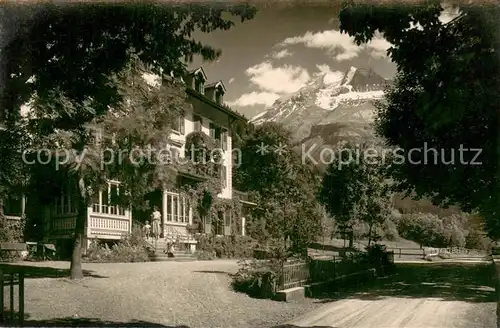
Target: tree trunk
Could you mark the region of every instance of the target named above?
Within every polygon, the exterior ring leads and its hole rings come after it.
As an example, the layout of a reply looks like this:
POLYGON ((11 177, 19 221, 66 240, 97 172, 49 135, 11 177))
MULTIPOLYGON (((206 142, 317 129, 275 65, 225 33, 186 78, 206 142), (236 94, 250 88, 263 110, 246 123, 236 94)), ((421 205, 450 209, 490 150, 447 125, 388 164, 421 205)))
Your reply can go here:
POLYGON ((368 239, 368 248, 371 244, 372 236, 373 223, 371 223, 369 224, 368 239))
POLYGON ((71 259, 70 274, 70 279, 81 279, 84 277, 81 263, 82 247, 84 240, 85 226, 87 218, 87 213, 88 209, 86 204, 80 195, 78 198, 78 211, 76 219, 73 250, 71 259))
POLYGON ((349 247, 351 250, 354 246, 354 233, 352 227, 349 231, 349 247))

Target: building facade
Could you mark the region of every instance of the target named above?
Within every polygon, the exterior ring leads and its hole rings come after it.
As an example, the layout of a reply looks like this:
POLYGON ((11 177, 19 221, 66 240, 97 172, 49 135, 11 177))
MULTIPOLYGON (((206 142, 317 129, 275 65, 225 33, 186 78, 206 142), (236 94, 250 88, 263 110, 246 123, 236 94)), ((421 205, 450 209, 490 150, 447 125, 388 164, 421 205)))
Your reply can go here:
MULTIPOLYGON (((173 126, 168 147, 180 157, 184 157, 186 149, 186 136, 193 132, 202 132, 211 137, 216 142, 217 148, 223 150, 223 163, 221 169, 222 190, 218 197, 226 199, 237 197, 246 208, 254 205, 245 198, 245 194, 234 190, 232 186, 233 166, 231 130, 233 122, 247 119, 225 106, 223 101, 226 88, 221 80, 210 84, 202 67, 187 73, 181 80, 185 82, 188 100, 191 105, 178 119, 173 126)), ((108 187, 95 194, 88 211, 85 234, 88 246, 92 240, 113 241, 119 240, 130 233, 135 220, 144 222, 152 212, 144 213, 142 218, 132 218, 132 209, 109 204, 112 196, 121 192, 119 181, 108 181, 108 187)), ((183 181, 200 179, 187 172, 179 172, 177 187, 158 191, 159 197, 152 203, 157 206, 162 215, 162 237, 165 241, 179 242, 192 251, 196 248, 196 240, 188 228, 193 222, 193 210, 187 199, 178 191, 183 181)), ((44 241, 58 244, 62 248, 71 248, 67 243, 71 244, 76 222, 76 207, 72 201, 74 192, 67 190, 54 200, 53 206, 40 208, 36 215, 42 217, 44 241)), ((214 226, 208 217, 203 224, 203 233, 213 233, 217 235, 245 234, 244 211, 239 218, 223 217, 224 226, 214 226), (241 231, 231 231, 230 220, 240 220, 241 231)), ((25 210, 26 198, 22 196, 17 210, 8 210, 13 219, 24 214, 25 210), (16 211, 21 213, 15 215, 16 211)))

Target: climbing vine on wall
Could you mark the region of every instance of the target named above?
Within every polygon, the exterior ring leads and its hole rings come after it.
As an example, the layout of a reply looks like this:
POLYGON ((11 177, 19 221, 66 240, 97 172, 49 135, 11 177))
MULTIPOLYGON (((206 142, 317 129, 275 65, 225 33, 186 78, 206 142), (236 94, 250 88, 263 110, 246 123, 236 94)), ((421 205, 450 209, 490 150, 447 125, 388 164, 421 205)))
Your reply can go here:
POLYGON ((231 234, 234 234, 241 230, 241 223, 239 219, 240 218, 242 206, 240 201, 236 199, 229 199, 217 198, 212 205, 209 210, 209 215, 213 218, 217 218, 219 212, 223 212, 230 216, 231 220, 231 234))
POLYGON ((235 219, 240 217, 241 205, 238 200, 217 198, 217 195, 221 193, 222 189, 222 181, 220 176, 222 160, 222 155, 219 150, 215 141, 209 136, 202 132, 192 132, 186 136, 186 142, 185 146, 186 152, 185 157, 191 159, 182 166, 183 170, 201 177, 203 181, 184 184, 181 188, 181 192, 189 201, 192 206, 193 212, 193 226, 190 230, 194 232, 204 232, 204 227, 202 226, 203 218, 209 216, 213 219, 217 219, 219 212, 224 212, 231 215, 231 231, 235 232, 241 229, 239 222, 235 219))

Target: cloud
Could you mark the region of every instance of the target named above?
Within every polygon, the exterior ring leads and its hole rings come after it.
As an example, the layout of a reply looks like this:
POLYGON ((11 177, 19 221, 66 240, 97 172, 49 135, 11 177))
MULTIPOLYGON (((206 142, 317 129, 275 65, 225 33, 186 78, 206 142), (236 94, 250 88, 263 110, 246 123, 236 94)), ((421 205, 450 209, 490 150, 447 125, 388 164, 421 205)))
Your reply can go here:
POLYGON ((248 68, 245 73, 249 76, 251 82, 263 91, 286 94, 295 92, 305 85, 309 81, 310 76, 307 70, 299 66, 286 65, 279 67, 274 67, 270 62, 266 61, 248 68))
POLYGON ((239 106, 243 107, 261 105, 270 106, 281 96, 275 93, 269 92, 259 92, 253 91, 253 92, 241 95, 238 99, 232 102, 227 102, 231 106, 239 106))
POLYGON ((274 67, 268 60, 261 63, 250 67, 245 72, 252 84, 259 90, 244 94, 234 101, 227 103, 230 105, 243 107, 261 105, 269 106, 273 105, 276 100, 282 96, 296 92, 305 85, 309 81, 311 77, 305 68, 298 66, 286 65, 278 67, 274 67))
POLYGON ((332 71, 331 67, 329 65, 325 64, 318 64, 316 66, 319 71, 314 75, 323 75, 324 73, 324 80, 323 78, 324 83, 328 84, 337 81, 341 80, 344 76, 344 73, 340 71, 332 71))
POLYGON ((368 43, 365 46, 371 56, 375 58, 386 58, 387 56, 387 49, 391 47, 393 45, 387 41, 380 33, 376 33, 373 39, 368 43))
POLYGON ((234 82, 235 80, 235 78, 233 77, 229 79, 228 84, 230 84, 234 82))
POLYGON ((287 57, 289 57, 293 55, 293 53, 286 49, 283 49, 283 50, 276 52, 272 53, 271 57, 272 56, 275 59, 281 59, 287 57))
POLYGON ((454 7, 450 4, 443 3, 442 6, 443 10, 440 15, 438 19, 439 19, 441 23, 445 24, 449 22, 461 14, 461 13, 458 7, 454 7))
POLYGON ((392 45, 379 34, 375 34, 374 39, 367 44, 358 46, 354 43, 354 39, 348 35, 337 30, 326 30, 319 32, 311 32, 309 31, 300 36, 290 37, 282 41, 278 46, 283 46, 302 44, 310 48, 324 49, 334 56, 336 60, 340 61, 347 60, 357 57, 362 50, 367 50, 369 54, 377 58, 386 56, 386 50, 392 45))

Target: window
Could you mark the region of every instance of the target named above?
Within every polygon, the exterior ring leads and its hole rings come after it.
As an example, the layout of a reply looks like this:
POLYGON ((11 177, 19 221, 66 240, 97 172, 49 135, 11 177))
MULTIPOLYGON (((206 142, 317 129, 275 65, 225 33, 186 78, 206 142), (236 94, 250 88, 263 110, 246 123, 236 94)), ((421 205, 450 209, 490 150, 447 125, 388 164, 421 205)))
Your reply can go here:
POLYGON ((97 213, 101 212, 100 211, 100 192, 94 192, 92 196, 92 212, 97 213))
POLYGON ((15 197, 9 196, 3 199, 3 205, 4 215, 11 216, 21 216, 22 212, 22 204, 23 200, 22 197, 15 197))
POLYGON ((195 79, 195 90, 201 94, 204 94, 204 83, 203 78, 197 76, 195 79))
POLYGON ((101 191, 101 212, 99 213, 108 214, 109 205, 110 201, 109 192, 109 188, 107 189, 103 189, 105 190, 101 191))
MULTIPOLYGON (((117 201, 118 193, 118 186, 116 185, 111 185, 110 188, 110 202, 112 203, 117 201)), ((110 214, 115 215, 119 214, 118 213, 118 206, 114 205, 110 205, 109 208, 110 214)))
POLYGON ((108 188, 105 189, 93 194, 92 199, 92 212, 95 213, 115 215, 121 216, 125 216, 125 210, 123 207, 116 205, 110 205, 115 202, 116 202, 120 192, 119 184, 115 183, 108 183, 108 188))
POLYGON ((61 215, 76 214, 77 210, 75 201, 72 193, 68 191, 64 191, 60 196, 55 198, 54 201, 54 213, 57 215, 61 215))
POLYGON ((210 137, 214 139, 216 143, 216 147, 222 147, 221 143, 222 135, 222 129, 213 123, 210 123, 210 137))
POLYGON ((218 104, 222 104, 223 102, 223 94, 222 90, 218 89, 216 90, 215 91, 215 100, 218 104))
POLYGON ((202 130, 202 119, 201 117, 197 115, 193 115, 194 129, 195 132, 201 132, 202 130))
POLYGON ((189 223, 189 205, 185 197, 183 197, 176 193, 168 192, 166 196, 166 215, 165 217, 167 222, 184 223, 189 223))
POLYGON ((225 213, 221 211, 220 210, 217 214, 217 216, 212 222, 212 233, 215 235, 224 235, 224 231, 225 213))
POLYGON ((230 227, 231 223, 231 210, 230 212, 229 208, 225 214, 224 219, 224 226, 226 227, 230 227))
POLYGON ((172 130, 173 130, 181 134, 183 134, 185 133, 184 114, 179 114, 181 115, 176 118, 175 118, 173 123, 172 130))

